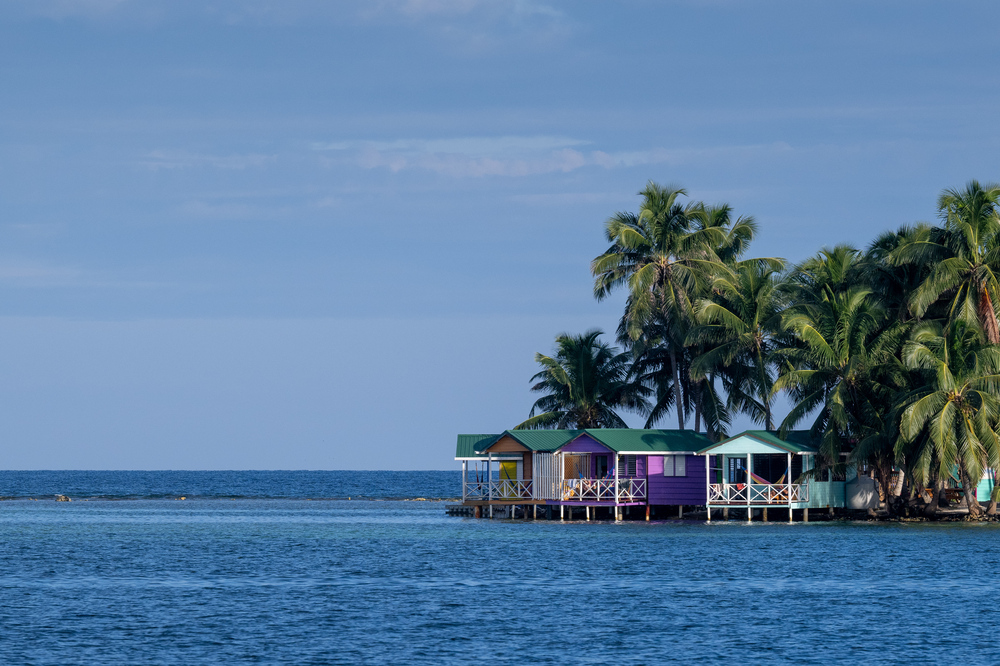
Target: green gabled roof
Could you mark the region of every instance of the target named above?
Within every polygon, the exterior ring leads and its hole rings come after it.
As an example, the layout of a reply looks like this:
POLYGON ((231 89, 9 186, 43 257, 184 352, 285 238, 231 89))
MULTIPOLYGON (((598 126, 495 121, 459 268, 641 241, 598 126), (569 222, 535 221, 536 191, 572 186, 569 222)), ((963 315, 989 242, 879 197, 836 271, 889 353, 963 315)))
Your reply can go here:
POLYGON ((784 438, 779 438, 775 431, 759 430, 749 430, 717 443, 711 444, 699 450, 699 454, 743 436, 750 437, 762 442, 792 453, 815 453, 819 450, 812 442, 812 438, 809 430, 789 431, 784 438))
POLYGON ((689 430, 637 429, 589 429, 582 432, 616 452, 652 453, 689 452, 698 451, 712 443, 704 434, 689 430))
POLYGON ((527 448, 532 451, 553 451, 570 441, 584 431, 578 430, 543 430, 508 430, 497 436, 495 440, 481 444, 476 448, 477 452, 485 449, 504 436, 509 436, 527 448))
POLYGON ((467 458, 485 458, 485 456, 478 453, 477 448, 485 448, 499 439, 501 435, 497 434, 460 434, 457 436, 456 459, 467 458))

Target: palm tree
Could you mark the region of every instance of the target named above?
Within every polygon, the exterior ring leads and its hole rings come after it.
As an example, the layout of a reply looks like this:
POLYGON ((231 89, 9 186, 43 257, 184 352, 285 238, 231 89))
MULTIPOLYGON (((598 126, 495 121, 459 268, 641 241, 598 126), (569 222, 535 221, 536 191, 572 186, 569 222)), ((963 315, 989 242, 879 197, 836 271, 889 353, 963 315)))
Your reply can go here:
POLYGON ((910 296, 910 307, 916 317, 922 317, 941 297, 947 297, 950 304, 948 314, 949 320, 961 319, 980 326, 985 334, 986 342, 1000 345, 1000 326, 997 319, 996 307, 1000 304, 1000 286, 996 275, 1000 267, 1000 216, 998 212, 1000 184, 981 184, 973 179, 963 190, 947 189, 939 196, 938 211, 944 222, 944 228, 926 228, 894 252, 893 259, 897 264, 934 264, 934 269, 910 296))
MULTIPOLYGON (((892 361, 874 367, 868 379, 867 390, 875 394, 874 400, 863 402, 861 421, 854 429, 855 444, 850 455, 851 463, 873 467, 882 486, 890 514, 903 508, 893 499, 900 495, 908 475, 906 450, 900 448, 898 442, 900 411, 905 406, 896 399, 913 389, 912 376, 901 366, 902 333, 914 320, 909 304, 910 295, 930 273, 930 266, 915 263, 897 264, 891 261, 894 251, 927 231, 927 225, 902 225, 897 230, 880 233, 861 256, 852 249, 844 245, 827 254, 840 269, 820 271, 829 294, 850 285, 861 286, 871 290, 870 298, 887 312, 884 325, 889 326, 894 321, 900 324, 893 339, 898 340, 900 346, 891 352, 892 361), (864 414, 865 409, 876 406, 880 408, 874 413, 864 414), (894 477, 896 468, 901 472, 894 477)), ((890 350, 886 349, 884 356, 888 358, 890 350)))
POLYGON ((649 391, 640 384, 629 381, 631 355, 599 341, 602 331, 595 329, 578 336, 563 334, 556 337, 556 352, 552 357, 536 353, 535 360, 544 368, 531 378, 537 382, 530 390, 546 393, 534 403, 528 418, 514 429, 560 428, 623 428, 628 426, 615 410, 624 409, 645 413, 650 409, 645 397, 649 391))
MULTIPOLYGON (((849 248, 834 248, 800 265, 793 274, 790 290, 796 301, 782 315, 782 326, 795 335, 795 343, 775 350, 774 357, 783 363, 782 371, 774 384, 773 391, 787 390, 795 403, 781 425, 782 432, 790 429, 812 412, 818 413, 811 428, 814 435, 822 438, 821 450, 828 462, 837 462, 842 449, 886 428, 883 420, 888 414, 886 399, 898 381, 898 361, 895 355, 907 330, 905 325, 890 320, 884 310, 872 295, 871 289, 857 282, 858 252, 849 248)), ((888 471, 882 470, 883 489, 888 487, 888 471)))
POLYGON ((695 347, 684 347, 678 355, 671 354, 674 342, 668 339, 670 327, 659 318, 644 326, 642 335, 632 343, 631 349, 634 359, 632 373, 638 382, 647 387, 652 395, 652 404, 645 424, 645 428, 653 428, 675 405, 673 365, 675 358, 680 367, 682 408, 685 414, 695 412, 695 430, 700 431, 702 418, 710 438, 725 432, 731 421, 726 405, 720 396, 714 381, 690 382, 683 379, 691 377, 690 366, 691 351, 699 349, 695 347))
POLYGON ((711 296, 698 302, 696 311, 699 324, 688 335, 688 344, 700 343, 705 350, 693 360, 690 375, 696 379, 704 379, 713 373, 721 373, 729 382, 729 407, 748 414, 770 431, 775 428, 771 408, 775 370, 773 354, 776 348, 776 337, 781 334, 781 313, 788 303, 779 288, 778 273, 783 266, 755 260, 736 263, 731 269, 724 266, 713 282, 711 296))
POLYGON ((650 181, 639 194, 643 199, 639 213, 619 212, 607 220, 605 232, 607 240, 612 244, 606 252, 593 260, 591 270, 595 277, 594 294, 601 301, 619 286, 627 286, 629 295, 623 326, 630 340, 639 340, 643 327, 659 316, 669 330, 663 341, 668 345, 673 378, 674 402, 678 415, 679 428, 683 429, 684 422, 679 359, 679 351, 683 338, 684 313, 689 307, 689 292, 695 288, 696 275, 689 264, 679 260, 679 255, 690 243, 690 217, 695 208, 692 204, 684 208, 677 199, 687 193, 680 188, 664 187, 650 181))
MULTIPOLYGON (((982 510, 975 498, 975 488, 986 467, 997 468, 1000 463, 1000 437, 996 431, 1000 419, 1000 348, 984 342, 982 333, 976 326, 960 321, 945 329, 937 322, 921 323, 903 349, 903 358, 908 368, 924 372, 926 384, 920 388, 902 414, 901 435, 911 443, 924 433, 926 446, 919 447, 914 465, 920 479, 926 478, 933 464, 938 477, 945 478, 957 467, 971 516, 978 517, 982 510)), ((991 510, 995 507, 998 493, 995 488, 991 501, 991 510)))
POLYGON ((932 264, 913 261, 903 263, 893 260, 902 247, 929 236, 932 228, 924 223, 913 226, 902 225, 895 231, 889 231, 879 234, 869 246, 860 263, 861 281, 872 289, 874 294, 888 312, 894 313, 899 321, 911 321, 915 318, 910 306, 910 297, 927 278, 933 268, 932 264))
POLYGON ((620 330, 632 342, 642 338, 644 328, 655 322, 660 331, 659 340, 666 348, 672 376, 673 405, 677 409, 678 427, 684 429, 686 399, 683 395, 684 380, 681 371, 687 331, 693 320, 693 302, 707 286, 721 261, 718 252, 735 257, 744 251, 756 228, 752 218, 740 218, 733 223, 729 206, 708 207, 701 203, 680 204, 679 197, 687 195, 682 188, 664 187, 651 182, 639 194, 643 197, 639 213, 618 212, 607 221, 605 232, 611 247, 592 261, 591 270, 595 277, 594 292, 596 299, 602 300, 618 287, 627 286, 629 295, 620 330))

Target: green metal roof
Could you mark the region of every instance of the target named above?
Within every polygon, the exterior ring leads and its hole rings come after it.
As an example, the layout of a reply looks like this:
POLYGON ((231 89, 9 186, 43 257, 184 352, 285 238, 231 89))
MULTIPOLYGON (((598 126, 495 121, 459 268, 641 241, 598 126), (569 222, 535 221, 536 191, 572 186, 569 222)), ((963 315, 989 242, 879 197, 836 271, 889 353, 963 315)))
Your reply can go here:
POLYGON ((548 452, 555 451, 582 435, 586 434, 615 452, 625 451, 643 453, 698 451, 711 443, 705 435, 691 430, 621 429, 557 430, 542 429, 538 430, 508 430, 499 434, 459 434, 455 458, 485 458, 483 451, 506 435, 511 437, 531 451, 548 452))
MULTIPOLYGON (((570 441, 584 431, 578 430, 555 430, 542 429, 538 430, 508 430, 497 437, 497 441, 506 435, 512 438, 532 451, 553 451, 570 441)), ((495 442, 489 442, 477 446, 477 451, 482 451, 495 442)))
POLYGON ((703 434, 690 430, 640 429, 589 429, 582 432, 616 452, 652 453, 689 452, 697 451, 711 444, 711 440, 703 434))
POLYGON ((485 448, 499 439, 501 435, 495 434, 459 434, 457 437, 456 458, 485 458, 486 456, 478 453, 477 448, 485 448))
POLYGON ((779 438, 774 431, 760 430, 748 430, 725 440, 705 446, 697 452, 703 453, 743 436, 747 436, 762 442, 792 453, 816 453, 818 449, 812 442, 809 430, 789 431, 784 438, 779 438))

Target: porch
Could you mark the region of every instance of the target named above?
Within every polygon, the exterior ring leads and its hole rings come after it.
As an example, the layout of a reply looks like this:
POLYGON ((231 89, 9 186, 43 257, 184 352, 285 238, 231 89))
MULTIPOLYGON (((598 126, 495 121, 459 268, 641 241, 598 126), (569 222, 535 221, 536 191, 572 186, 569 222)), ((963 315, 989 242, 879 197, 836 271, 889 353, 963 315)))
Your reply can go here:
POLYGON ((764 516, 770 507, 786 510, 790 522, 794 510, 804 510, 802 519, 807 520, 811 485, 809 481, 797 482, 809 467, 817 450, 809 444, 786 441, 767 431, 750 431, 707 447, 699 452, 706 457, 705 479, 707 495, 706 507, 708 520, 712 520, 712 508, 723 509, 724 516, 733 508, 746 509, 749 521, 755 509, 762 509, 764 516))
POLYGON ((774 505, 783 505, 803 503, 809 503, 809 484, 781 484, 737 483, 733 484, 725 483, 709 484, 708 491, 709 504, 714 504, 732 506, 750 506, 756 508, 774 505))
POLYGON ((462 500, 467 503, 488 502, 522 504, 526 503, 591 505, 597 506, 618 504, 623 505, 643 503, 647 498, 647 480, 643 478, 600 479, 590 478, 562 479, 541 484, 545 486, 548 492, 535 494, 534 479, 488 478, 493 476, 492 469, 486 469, 480 479, 478 474, 473 479, 469 478, 468 470, 464 470, 462 500))

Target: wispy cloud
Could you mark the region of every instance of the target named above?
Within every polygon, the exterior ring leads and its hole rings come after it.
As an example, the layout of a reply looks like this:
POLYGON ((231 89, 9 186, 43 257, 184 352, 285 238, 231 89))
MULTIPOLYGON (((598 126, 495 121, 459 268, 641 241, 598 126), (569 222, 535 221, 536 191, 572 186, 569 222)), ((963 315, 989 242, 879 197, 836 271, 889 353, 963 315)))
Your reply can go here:
POLYGON ((161 19, 202 17, 229 23, 253 22, 285 24, 319 20, 342 22, 382 20, 397 16, 410 20, 434 20, 463 19, 516 22, 540 18, 560 18, 562 13, 550 5, 538 0, 337 0, 241 0, 237 2, 204 2, 200 0, 7 0, 7 9, 26 14, 57 19, 76 18, 106 18, 116 16, 120 18, 155 17, 161 19))
POLYGON ((22 288, 150 288, 163 286, 164 283, 119 278, 76 266, 64 265, 20 257, 1 257, 0 262, 0 285, 22 288))
POLYGON ((152 170, 169 169, 186 169, 204 167, 229 170, 239 170, 263 166, 269 161, 275 159, 274 155, 251 154, 215 155, 194 153, 183 151, 158 150, 150 152, 139 164, 152 170))
POLYGON ((392 11, 415 17, 438 16, 458 16, 471 14, 475 12, 488 12, 494 15, 506 15, 515 17, 536 16, 558 17, 563 14, 549 5, 533 0, 382 0, 366 11, 392 11))
POLYGON ((749 160, 762 155, 789 152, 793 149, 784 143, 673 149, 659 148, 619 151, 587 150, 590 142, 573 138, 552 136, 507 136, 503 137, 469 137, 445 139, 314 143, 312 149, 328 153, 339 154, 364 169, 386 169, 395 172, 411 169, 419 169, 456 177, 508 176, 513 177, 572 171, 585 167, 624 168, 654 164, 681 164, 722 159, 749 160))

